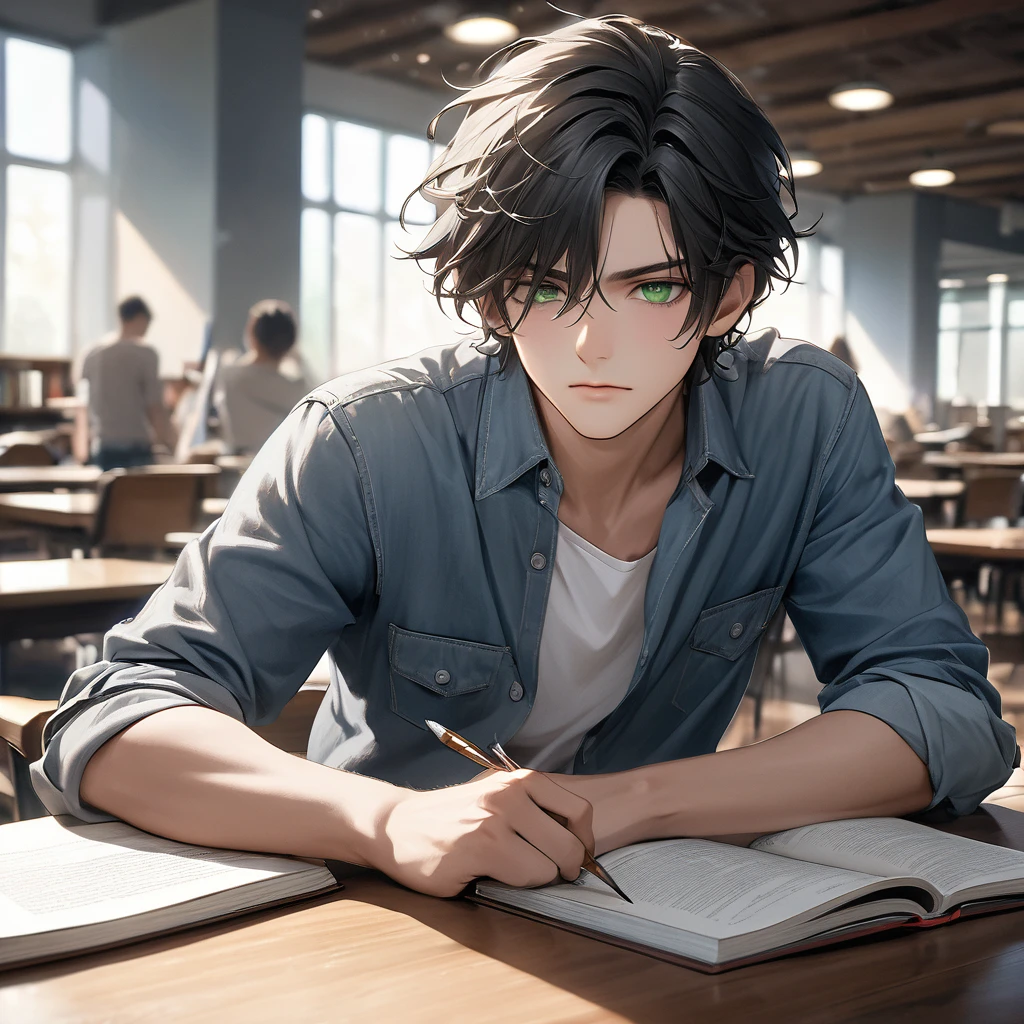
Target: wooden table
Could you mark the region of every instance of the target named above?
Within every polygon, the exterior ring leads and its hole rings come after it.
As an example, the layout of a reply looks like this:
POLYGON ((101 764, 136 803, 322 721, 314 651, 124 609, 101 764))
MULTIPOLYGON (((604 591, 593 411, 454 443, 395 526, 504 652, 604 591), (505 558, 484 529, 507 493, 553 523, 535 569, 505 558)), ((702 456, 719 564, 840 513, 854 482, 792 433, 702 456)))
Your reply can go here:
POLYGON ((34 467, 0 466, 0 492, 23 491, 40 491, 58 488, 94 488, 101 474, 99 467, 88 465, 72 465, 68 466, 48 466, 34 467))
POLYGON ((0 519, 31 525, 54 528, 75 529, 87 531, 92 527, 98 501, 96 493, 55 494, 46 492, 23 492, 8 494, 0 494, 0 519))
MULTIPOLYGON (((373 873, 347 878, 345 891, 307 902, 71 960, 0 973, 0 1020, 40 1024, 125 1024, 149 1020, 213 1024, 229 1022, 353 1021, 527 1024, 567 1021, 598 1024, 612 1021, 830 1024, 875 1021, 981 1024, 1020 1024, 1024 1014, 1024 911, 962 921, 954 925, 817 952, 710 976, 464 901, 435 899, 402 889, 373 873)), ((1018 778, 1018 791, 948 829, 1024 850, 1023 788, 1018 778)))
MULTIPOLYGON (((87 530, 91 528, 99 499, 95 493, 56 494, 44 492, 23 492, 25 493, 0 494, 0 520, 6 520, 23 524, 56 528, 87 530)), ((223 514, 227 505, 228 498, 211 497, 202 499, 201 512, 206 518, 217 518, 223 514)))
POLYGON ((946 500, 958 497, 963 493, 966 484, 961 480, 937 480, 906 478, 896 478, 896 484, 906 497, 911 501, 936 500, 946 500))
POLYGON ((952 471, 961 471, 966 467, 985 468, 1019 469, 1024 473, 1024 452, 974 452, 967 451, 950 453, 942 452, 925 452, 922 458, 924 464, 941 470, 952 471))
POLYGON ((981 528, 927 529, 927 538, 935 555, 953 556, 979 560, 990 564, 1024 562, 1024 528, 1009 527, 1005 528, 981 528))
POLYGON ((0 643, 18 639, 42 639, 62 637, 79 633, 104 631, 120 619, 135 613, 153 591, 167 579, 173 566, 167 563, 113 558, 59 559, 32 561, 0 561, 0 643))

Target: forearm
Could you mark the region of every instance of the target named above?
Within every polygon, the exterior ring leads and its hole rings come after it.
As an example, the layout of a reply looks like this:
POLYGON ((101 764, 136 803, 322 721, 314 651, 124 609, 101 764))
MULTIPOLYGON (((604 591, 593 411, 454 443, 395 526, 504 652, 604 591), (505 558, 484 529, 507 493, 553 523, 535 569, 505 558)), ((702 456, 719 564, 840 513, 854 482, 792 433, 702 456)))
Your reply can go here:
POLYGON ((855 817, 904 815, 923 809, 931 802, 932 791, 927 768, 901 737, 884 722, 861 712, 837 711, 818 716, 785 733, 753 745, 707 755, 643 767, 614 775, 558 777, 594 805, 594 828, 599 852, 632 842, 675 836, 714 836, 771 832, 819 821, 855 817))
POLYGON ((104 744, 90 759, 81 780, 82 801, 150 832, 193 844, 334 859, 367 866, 381 811, 395 788, 385 783, 304 760, 272 746, 236 719, 199 705, 166 709, 140 720, 104 744))

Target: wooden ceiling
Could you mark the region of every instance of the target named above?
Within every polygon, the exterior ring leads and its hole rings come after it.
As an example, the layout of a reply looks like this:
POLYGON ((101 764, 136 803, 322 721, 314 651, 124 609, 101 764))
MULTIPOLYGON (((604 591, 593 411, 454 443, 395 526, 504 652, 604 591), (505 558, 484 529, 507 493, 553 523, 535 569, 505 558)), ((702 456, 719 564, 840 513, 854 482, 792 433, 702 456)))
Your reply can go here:
MULTIPOLYGON (((803 186, 842 194, 909 189, 907 174, 922 167, 946 167, 957 173, 956 183, 937 191, 986 202, 1024 199, 1024 0, 555 0, 558 6, 585 16, 624 12, 676 33, 715 56, 738 75, 781 132, 789 150, 808 150, 825 165, 821 174, 802 180, 803 186), (827 101, 829 90, 844 83, 870 80, 884 86, 896 96, 891 107, 868 114, 835 110, 827 101), (1021 135, 993 134, 987 126, 1006 119, 1019 121, 1021 135)), ((310 58, 366 73, 447 91, 445 80, 463 83, 490 49, 453 44, 442 29, 464 13, 496 6, 468 0, 312 0, 307 45, 310 58)), ((523 34, 545 33, 570 21, 543 0, 514 0, 501 6, 523 34)))

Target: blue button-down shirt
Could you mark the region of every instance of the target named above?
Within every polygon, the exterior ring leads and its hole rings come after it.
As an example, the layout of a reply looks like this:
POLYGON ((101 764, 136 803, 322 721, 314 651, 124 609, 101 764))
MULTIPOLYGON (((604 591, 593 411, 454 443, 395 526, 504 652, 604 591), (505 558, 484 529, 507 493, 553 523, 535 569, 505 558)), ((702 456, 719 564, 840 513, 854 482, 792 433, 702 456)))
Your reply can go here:
MULTIPOLYGON (((183 551, 169 579, 134 620, 118 625, 106 636, 102 662, 75 673, 46 729, 44 757, 32 765, 33 782, 48 809, 96 821, 105 817, 79 800, 79 784, 86 761, 103 742, 147 713, 199 702, 255 725, 272 721, 329 649, 332 683, 312 727, 308 755, 319 762, 420 789, 465 781, 478 769, 439 744, 423 723, 433 718, 481 743, 508 742, 528 717, 536 695, 538 654, 554 559, 562 480, 541 433, 526 374, 514 357, 501 373, 496 359, 464 342, 342 377, 308 395, 259 453, 217 523, 183 551)), ((586 734, 575 756, 576 773, 605 772, 713 752, 748 683, 759 637, 783 600, 823 684, 820 707, 864 711, 889 724, 928 765, 936 805, 964 814, 1008 778, 1016 752, 1014 730, 1000 719, 999 697, 986 680, 987 652, 948 595, 925 538, 921 514, 894 485, 893 468, 868 399, 851 370, 827 353, 768 331, 722 356, 723 368, 689 395, 684 471, 667 507, 645 593, 643 642, 626 695, 614 712, 586 734)))

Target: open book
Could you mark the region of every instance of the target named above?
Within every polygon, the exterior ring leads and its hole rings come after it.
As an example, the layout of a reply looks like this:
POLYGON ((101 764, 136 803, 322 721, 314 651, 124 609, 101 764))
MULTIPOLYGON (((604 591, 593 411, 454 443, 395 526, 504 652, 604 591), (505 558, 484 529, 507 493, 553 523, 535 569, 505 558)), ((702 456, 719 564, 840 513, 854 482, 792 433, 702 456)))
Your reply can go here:
POLYGON ((548 922, 710 973, 891 928, 940 925, 964 916, 1024 905, 1024 853, 937 831, 926 826, 895 818, 862 818, 810 825, 758 838, 748 849, 700 839, 678 839, 647 842, 611 851, 597 858, 635 903, 626 903, 594 876, 584 872, 575 882, 521 890, 488 880, 476 883, 473 900, 548 922))
POLYGON ((85 824, 69 816, 39 818, 0 826, 0 968, 101 948, 325 892, 339 887, 330 871, 321 862, 187 845, 158 837, 119 822, 85 824))

